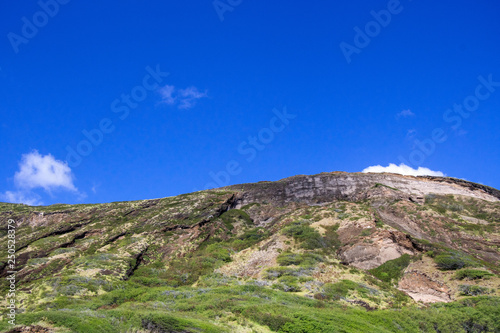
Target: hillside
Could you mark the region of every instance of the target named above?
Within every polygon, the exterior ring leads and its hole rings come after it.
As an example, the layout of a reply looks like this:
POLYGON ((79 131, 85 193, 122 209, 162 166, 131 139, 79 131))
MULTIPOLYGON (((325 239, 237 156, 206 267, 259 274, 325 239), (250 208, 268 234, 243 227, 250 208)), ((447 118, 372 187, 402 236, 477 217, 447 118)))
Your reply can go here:
MULTIPOLYGON (((3 298, 1 332, 500 332, 500 190, 452 178, 333 172, 310 176, 296 176, 278 181, 238 185, 160 199, 102 204, 31 206, 0 203, 1 243, 7 244, 9 219, 16 225, 16 298, 18 307, 15 328, 8 322, 7 299, 3 298)), ((6 245, 0 259, 0 271, 5 296, 9 289, 6 245)))

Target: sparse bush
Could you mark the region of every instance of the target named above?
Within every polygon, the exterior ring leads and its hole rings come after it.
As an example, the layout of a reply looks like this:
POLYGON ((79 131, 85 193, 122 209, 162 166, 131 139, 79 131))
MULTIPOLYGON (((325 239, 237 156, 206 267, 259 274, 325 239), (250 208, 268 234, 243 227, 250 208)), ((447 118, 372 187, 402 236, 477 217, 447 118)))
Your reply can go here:
POLYGON ((335 225, 331 226, 326 226, 324 227, 326 231, 323 238, 325 242, 326 246, 324 249, 327 252, 332 252, 330 251, 336 252, 341 246, 342 245, 339 239, 339 237, 337 231, 339 227, 339 223, 335 225))
POLYGON ((459 288, 460 294, 464 296, 475 296, 487 294, 490 292, 488 288, 479 286, 471 285, 460 285, 459 288))
POLYGON ((370 236, 372 234, 373 230, 370 228, 368 229, 367 229, 362 230, 361 234, 359 235, 363 237, 370 236))

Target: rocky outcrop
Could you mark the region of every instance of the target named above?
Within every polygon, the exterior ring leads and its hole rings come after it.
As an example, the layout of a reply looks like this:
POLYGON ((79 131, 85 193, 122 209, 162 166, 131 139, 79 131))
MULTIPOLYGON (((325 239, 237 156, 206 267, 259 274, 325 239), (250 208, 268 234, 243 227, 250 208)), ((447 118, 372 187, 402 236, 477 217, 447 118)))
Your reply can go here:
POLYGON ((243 191, 242 204, 266 201, 282 204, 292 202, 297 202, 309 204, 318 204, 331 202, 337 200, 359 201, 370 197, 369 190, 381 185, 401 192, 400 196, 415 201, 422 201, 427 194, 450 194, 467 196, 493 202, 500 201, 499 191, 481 185, 455 179, 434 177, 418 177, 389 174, 354 173, 333 172, 310 176, 302 175, 288 178, 275 182, 265 182, 230 186, 225 189, 243 191))
POLYGON ((449 288, 441 282, 431 279, 427 274, 417 271, 410 271, 405 273, 405 274, 399 283, 399 289, 405 292, 416 301, 426 303, 443 302, 447 302, 451 301, 450 292, 449 288))
POLYGON ((412 255, 417 252, 412 243, 405 234, 397 231, 384 231, 370 238, 370 243, 359 242, 351 246, 348 246, 341 249, 339 256, 343 263, 365 270, 375 268, 388 261, 399 258, 402 254, 408 254, 412 255))

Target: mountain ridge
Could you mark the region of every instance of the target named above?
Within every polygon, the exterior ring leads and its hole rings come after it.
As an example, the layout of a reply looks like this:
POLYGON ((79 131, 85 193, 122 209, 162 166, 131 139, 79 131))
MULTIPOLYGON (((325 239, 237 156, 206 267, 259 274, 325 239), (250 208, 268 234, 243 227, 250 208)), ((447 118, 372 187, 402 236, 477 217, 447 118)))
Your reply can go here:
MULTIPOLYGON (((327 314, 318 308, 306 318, 278 315, 280 304, 260 300, 269 307, 260 312, 252 307, 252 301, 246 298, 234 304, 228 301, 249 288, 263 296, 288 302, 296 296, 297 313, 310 313, 304 307, 307 301, 335 312, 336 306, 347 307, 356 313, 358 308, 393 315, 391 309, 409 309, 416 306, 423 315, 436 308, 432 304, 478 302, 487 307, 498 301, 500 281, 500 209, 499 190, 455 178, 405 176, 394 174, 329 172, 313 175, 299 175, 276 181, 235 185, 165 198, 100 204, 33 206, 0 203, 0 238, 7 240, 7 220, 15 220, 16 226, 19 319, 24 328, 37 326, 55 332, 65 330, 85 332, 86 323, 98 316, 102 327, 116 321, 120 331, 154 332, 185 331, 228 331, 287 332, 312 320, 319 329, 306 332, 335 331, 327 314), (220 305, 221 311, 207 310, 202 297, 228 298, 220 305), (170 302, 176 305, 166 312, 152 305, 170 302), (196 316, 183 308, 189 304, 191 297, 195 299, 196 316), (164 321, 174 320, 181 328, 176 331, 164 321), (192 295, 181 301, 175 295, 192 295), (315 321, 311 318, 321 314, 323 320, 315 321), (203 329, 199 319, 210 324, 203 329), (140 295, 122 299, 128 293, 140 295), (147 296, 151 289, 159 294, 147 296)), ((7 259, 0 256, 0 277, 7 277, 7 259)), ((393 326, 378 323, 380 331, 398 331, 393 326)), ((373 318, 358 314, 364 321, 360 325, 374 325, 373 318)))

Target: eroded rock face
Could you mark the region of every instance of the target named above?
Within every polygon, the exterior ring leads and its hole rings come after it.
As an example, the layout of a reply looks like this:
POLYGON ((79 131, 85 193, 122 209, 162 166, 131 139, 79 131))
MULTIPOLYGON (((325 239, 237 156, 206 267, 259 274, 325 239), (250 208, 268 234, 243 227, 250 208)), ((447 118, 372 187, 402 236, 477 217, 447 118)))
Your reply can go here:
POLYGON ((370 239, 371 243, 357 243, 351 246, 342 248, 339 257, 345 263, 361 269, 370 269, 375 268, 388 261, 399 258, 402 254, 408 254, 412 255, 416 253, 410 240, 402 233, 395 231, 391 232, 382 232, 378 234, 370 239))
POLYGON ((399 283, 399 289, 405 292, 416 301, 425 303, 444 302, 451 302, 450 289, 445 284, 432 279, 425 273, 417 271, 407 271, 399 283))
POLYGON ((446 178, 444 182, 441 178, 404 176, 392 174, 350 173, 335 172, 309 176, 301 175, 288 178, 275 182, 269 182, 229 186, 228 189, 244 191, 243 204, 266 200, 282 204, 288 202, 301 202, 309 204, 314 204, 343 200, 357 201, 369 198, 368 191, 380 184, 396 189, 401 192, 401 196, 405 196, 414 201, 422 201, 425 196, 431 193, 436 194, 451 194, 468 196, 493 202, 500 201, 500 191, 477 184, 470 183, 465 181, 446 178))

